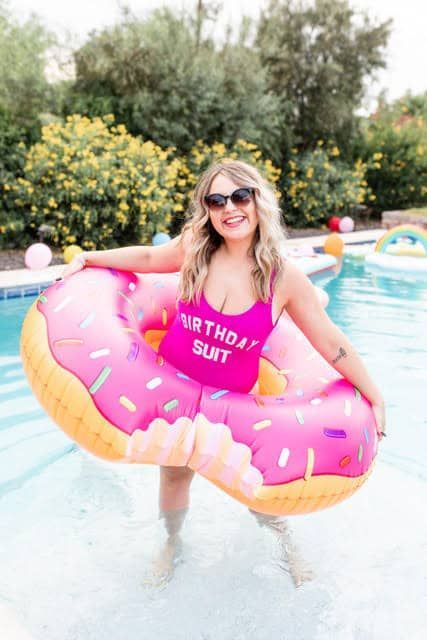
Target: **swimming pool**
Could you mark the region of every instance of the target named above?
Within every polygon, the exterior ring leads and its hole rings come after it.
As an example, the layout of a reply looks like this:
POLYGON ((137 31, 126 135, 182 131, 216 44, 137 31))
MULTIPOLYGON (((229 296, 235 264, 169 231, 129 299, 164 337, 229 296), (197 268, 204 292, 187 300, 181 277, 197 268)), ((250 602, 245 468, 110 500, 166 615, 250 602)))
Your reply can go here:
POLYGON ((331 297, 328 312, 357 348, 386 397, 389 437, 382 444, 376 469, 366 486, 350 500, 330 510, 292 519, 293 539, 315 577, 297 591, 282 568, 280 542, 258 526, 246 509, 198 477, 192 489, 192 507, 184 528, 182 558, 170 583, 154 580, 153 561, 162 551, 163 531, 157 520, 157 468, 108 465, 78 450, 40 410, 24 378, 18 355, 19 326, 33 298, 14 298, 0 303, 0 598, 36 640, 118 640, 140 637, 172 640, 269 638, 337 640, 423 638, 427 621, 427 517, 425 507, 427 434, 425 405, 427 338, 427 291, 423 283, 366 273, 362 255, 346 255, 340 276, 322 282, 331 297))

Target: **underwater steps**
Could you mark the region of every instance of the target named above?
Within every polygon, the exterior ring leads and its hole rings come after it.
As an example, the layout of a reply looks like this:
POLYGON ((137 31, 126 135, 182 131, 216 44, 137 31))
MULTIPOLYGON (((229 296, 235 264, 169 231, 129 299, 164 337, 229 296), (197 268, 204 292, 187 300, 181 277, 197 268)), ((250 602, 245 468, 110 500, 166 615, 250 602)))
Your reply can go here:
POLYGON ((25 377, 19 358, 9 357, 2 357, 0 361, 0 499, 9 492, 18 489, 53 463, 77 448, 63 433, 44 412, 31 392, 25 377))

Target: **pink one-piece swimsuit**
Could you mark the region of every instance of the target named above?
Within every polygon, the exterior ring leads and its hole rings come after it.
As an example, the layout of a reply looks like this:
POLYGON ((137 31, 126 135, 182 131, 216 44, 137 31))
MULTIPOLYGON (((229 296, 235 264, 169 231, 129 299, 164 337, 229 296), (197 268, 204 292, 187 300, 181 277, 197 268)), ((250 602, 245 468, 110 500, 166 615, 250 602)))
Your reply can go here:
POLYGON ((158 352, 171 364, 185 374, 203 384, 222 389, 247 393, 252 389, 258 377, 260 355, 266 340, 273 329, 272 312, 272 292, 270 286, 270 296, 267 302, 259 300, 245 312, 234 315, 224 314, 212 308, 202 292, 199 305, 178 300, 177 314, 170 328, 160 344, 158 352))

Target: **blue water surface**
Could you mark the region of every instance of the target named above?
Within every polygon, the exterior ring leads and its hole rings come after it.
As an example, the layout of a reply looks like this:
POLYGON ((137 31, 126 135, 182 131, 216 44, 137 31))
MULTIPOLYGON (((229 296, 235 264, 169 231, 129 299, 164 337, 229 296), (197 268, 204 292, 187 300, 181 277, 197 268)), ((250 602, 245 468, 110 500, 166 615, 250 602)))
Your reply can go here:
POLYGON ((182 548, 171 556, 157 510, 158 472, 155 467, 112 465, 98 460, 78 449, 47 417, 34 398, 24 376, 19 357, 19 336, 22 320, 33 298, 0 300, 0 618, 25 628, 27 636, 37 640, 126 640, 143 637, 148 640, 242 640, 251 637, 257 640, 391 640, 424 638, 427 621, 427 515, 425 505, 427 473, 427 431, 425 406, 427 349, 427 292, 423 281, 374 275, 365 270, 363 255, 346 256, 339 276, 317 279, 330 295, 328 313, 354 344, 386 399, 388 436, 380 445, 379 458, 371 478, 357 494, 342 504, 322 512, 291 518, 286 533, 259 526, 251 513, 200 477, 195 479, 192 489, 192 506, 182 531, 182 548), (296 589, 286 558, 290 548, 297 547, 307 580, 296 589))

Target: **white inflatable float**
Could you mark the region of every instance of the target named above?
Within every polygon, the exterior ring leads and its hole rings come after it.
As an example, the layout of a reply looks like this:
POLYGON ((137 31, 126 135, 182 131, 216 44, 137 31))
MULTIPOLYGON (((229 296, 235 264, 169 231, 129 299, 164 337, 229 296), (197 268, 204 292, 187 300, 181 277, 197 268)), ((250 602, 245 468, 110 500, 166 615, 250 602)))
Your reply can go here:
POLYGON ((427 274, 427 232, 420 227, 413 225, 400 225, 393 228, 383 235, 376 244, 373 252, 369 254, 365 257, 365 262, 368 267, 372 267, 376 272, 380 271, 385 273, 390 272, 394 274, 427 274))

